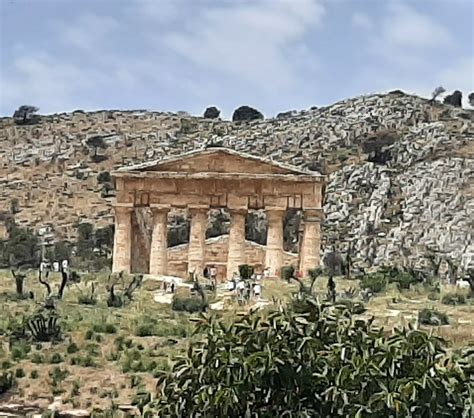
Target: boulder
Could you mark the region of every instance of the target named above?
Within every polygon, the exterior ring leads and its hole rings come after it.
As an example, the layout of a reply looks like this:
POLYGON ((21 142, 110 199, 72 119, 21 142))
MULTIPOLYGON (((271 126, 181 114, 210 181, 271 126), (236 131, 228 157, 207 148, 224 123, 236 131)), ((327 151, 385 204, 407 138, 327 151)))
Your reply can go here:
POLYGON ((233 114, 232 119, 234 122, 240 121, 244 121, 259 120, 257 119, 263 120, 264 118, 263 114, 257 110, 248 106, 241 106, 235 110, 233 114))
POLYGON ((211 119, 215 119, 219 118, 220 114, 220 110, 216 107, 212 106, 211 107, 207 107, 204 113, 203 117, 206 118, 211 119))

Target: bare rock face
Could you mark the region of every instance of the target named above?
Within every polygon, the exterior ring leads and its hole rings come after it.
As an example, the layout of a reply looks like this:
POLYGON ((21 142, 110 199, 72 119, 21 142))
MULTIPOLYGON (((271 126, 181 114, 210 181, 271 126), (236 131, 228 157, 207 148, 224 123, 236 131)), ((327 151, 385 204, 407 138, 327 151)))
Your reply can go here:
POLYGON ((219 118, 221 112, 220 111, 217 107, 212 106, 212 107, 207 107, 204 113, 203 117, 209 119, 215 119, 219 118))
POLYGON ((248 106, 241 106, 234 111, 232 119, 233 122, 242 121, 261 120, 265 119, 262 113, 255 109, 248 106))
POLYGON ((457 107, 462 107, 462 93, 458 90, 457 90, 452 93, 452 94, 445 97, 444 100, 444 104, 448 104, 457 107))

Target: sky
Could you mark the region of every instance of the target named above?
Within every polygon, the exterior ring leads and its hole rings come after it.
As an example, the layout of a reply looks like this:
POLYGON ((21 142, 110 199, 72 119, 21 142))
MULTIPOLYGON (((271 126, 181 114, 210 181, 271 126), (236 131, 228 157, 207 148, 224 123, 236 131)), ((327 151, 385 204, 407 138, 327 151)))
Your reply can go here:
POLYGON ((427 97, 439 84, 448 91, 461 90, 467 104, 467 95, 474 90, 474 0, 0 0, 0 116, 10 116, 22 103, 40 107, 40 114, 77 110, 124 109, 145 109, 159 111, 184 111, 200 116, 207 106, 215 105, 222 110, 222 117, 230 118, 234 109, 242 105, 254 106, 269 118, 282 111, 329 105, 340 100, 360 95, 397 89, 427 97))

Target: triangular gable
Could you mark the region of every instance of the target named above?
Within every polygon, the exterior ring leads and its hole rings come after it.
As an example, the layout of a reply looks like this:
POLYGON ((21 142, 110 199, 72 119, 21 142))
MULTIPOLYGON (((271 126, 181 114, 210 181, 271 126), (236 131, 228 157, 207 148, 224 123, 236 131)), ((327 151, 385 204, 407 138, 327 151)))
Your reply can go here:
POLYGON ((318 173, 311 172, 237 151, 218 147, 220 148, 210 148, 192 151, 178 156, 156 161, 152 161, 121 168, 117 172, 164 172, 197 173, 207 172, 228 173, 266 174, 318 175, 318 173))

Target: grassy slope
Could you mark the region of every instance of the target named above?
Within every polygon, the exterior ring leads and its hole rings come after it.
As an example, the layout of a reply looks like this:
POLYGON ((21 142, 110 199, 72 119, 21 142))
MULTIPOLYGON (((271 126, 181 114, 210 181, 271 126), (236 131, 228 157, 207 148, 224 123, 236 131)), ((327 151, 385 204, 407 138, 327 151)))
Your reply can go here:
MULTIPOLYGON (((67 289, 59 308, 65 332, 65 340, 57 344, 31 345, 31 351, 23 356, 21 347, 9 347, 7 336, 0 334, 0 369, 10 365, 10 370, 23 369, 26 375, 18 380, 18 386, 0 401, 5 402, 35 402, 46 408, 54 396, 62 396, 63 401, 69 401, 72 407, 109 409, 113 404, 129 404, 138 386, 143 384, 149 391, 154 389, 153 371, 169 367, 175 357, 184 352, 190 340, 199 337, 191 337, 192 325, 187 314, 173 312, 168 305, 161 305, 153 301, 153 290, 157 284, 145 281, 144 287, 136 292, 135 300, 125 308, 115 309, 106 307, 105 274, 95 276, 99 301, 96 306, 78 305, 79 286, 73 285, 67 289), (152 318, 152 328, 155 336, 139 337, 135 335, 139 325, 151 323, 147 318, 152 318), (56 379, 49 374, 57 367, 68 372, 66 377, 56 379), (111 333, 100 332, 105 323, 115 325, 115 330, 111 333), (55 364, 50 364, 55 352, 61 356, 62 362, 55 364), (71 343, 75 343, 79 350, 74 353, 66 352, 71 343), (34 379, 30 375, 33 370, 38 371, 38 377, 34 379), (118 348, 117 340, 123 340, 122 348, 118 348), (32 362, 42 359, 40 364, 32 362), (13 361, 12 355, 19 357, 13 361)), ((474 305, 448 306, 428 299, 425 291, 419 288, 401 293, 391 287, 385 294, 374 298, 368 303, 366 316, 374 315, 377 323, 388 329, 415 321, 419 310, 425 307, 434 307, 448 314, 451 322, 449 326, 434 328, 434 332, 449 339, 455 347, 474 343, 474 305)), ((14 290, 14 282, 8 272, 0 272, 0 304, 2 311, 0 322, 0 331, 5 330, 9 322, 16 320, 36 309, 37 304, 28 300, 15 301, 11 296, 14 290)), ((287 300, 298 285, 276 281, 266 281, 263 288, 263 298, 287 300)), ((37 282, 36 274, 32 273, 25 282, 25 289, 34 291, 37 300, 43 300, 44 288, 37 282)), ((337 291, 358 286, 358 282, 337 278, 337 291)), ((316 291, 324 296, 326 279, 322 278, 317 281, 316 291)), ((231 319, 239 309, 233 305, 223 313, 231 319)), ((95 278, 87 275, 84 280, 95 278)), ((59 273, 55 279, 59 282, 59 273)))

